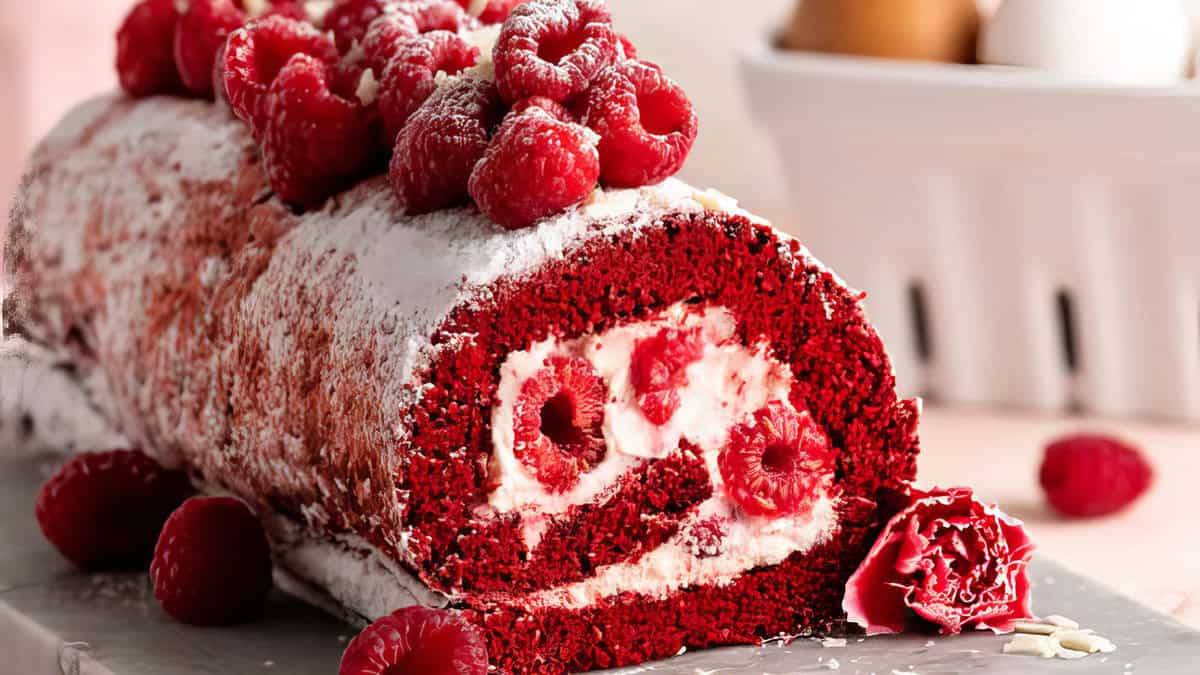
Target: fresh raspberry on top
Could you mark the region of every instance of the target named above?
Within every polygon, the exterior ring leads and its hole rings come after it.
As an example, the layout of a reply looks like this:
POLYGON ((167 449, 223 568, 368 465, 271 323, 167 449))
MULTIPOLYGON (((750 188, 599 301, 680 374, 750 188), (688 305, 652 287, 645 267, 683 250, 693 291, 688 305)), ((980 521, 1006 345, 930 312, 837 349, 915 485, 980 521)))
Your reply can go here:
POLYGON ((588 197, 597 185, 600 167, 593 134, 581 125, 561 121, 539 108, 534 107, 506 119, 470 177, 470 194, 481 211, 493 221, 509 229, 528 227, 540 220, 560 213, 588 197))
POLYGON ((362 103, 331 90, 332 71, 326 63, 309 54, 294 54, 281 70, 268 90, 266 106, 266 128, 262 143, 263 157, 272 188, 283 200, 304 207, 313 207, 355 179, 366 166, 374 148, 371 121, 362 103))
POLYGON ((116 450, 79 455, 64 465, 41 487, 36 500, 36 517, 45 536, 62 554, 83 569, 94 570, 141 566, 150 560, 160 531, 169 514, 193 492, 185 472, 165 469, 139 450, 116 450))
POLYGON ((406 0, 401 4, 396 6, 393 12, 411 19, 419 33, 438 31, 462 32, 478 29, 481 25, 479 21, 465 12, 461 6, 452 0, 406 0))
POLYGON ((602 169, 601 178, 605 185, 617 187, 636 187, 659 183, 679 171, 690 152, 698 131, 698 121, 690 101, 683 90, 655 65, 647 62, 628 60, 604 70, 587 92, 582 104, 582 121, 599 134, 602 169))
POLYGON ((1103 516, 1119 511, 1138 499, 1149 487, 1153 479, 1153 468, 1138 449, 1120 440, 1106 436, 1085 434, 1062 438, 1047 446, 1040 470, 1040 483, 1054 509, 1064 516, 1083 518, 1103 516))
POLYGON ((748 515, 770 517, 802 515, 810 511, 818 496, 832 492, 836 466, 836 453, 824 434, 807 411, 799 413, 779 401, 769 403, 748 421, 732 428, 728 443, 718 456, 718 466, 727 493, 748 515))
POLYGON ((674 415, 679 405, 679 390, 687 385, 687 367, 702 357, 704 346, 699 328, 684 330, 666 326, 654 335, 640 340, 635 344, 630 363, 631 382, 640 408, 647 419, 658 425, 666 424, 674 415))
POLYGON ((577 121, 569 110, 563 105, 546 97, 539 96, 535 96, 519 100, 513 104, 510 111, 511 115, 518 115, 527 111, 531 108, 539 108, 549 114, 554 118, 563 122, 575 122, 577 121))
POLYGON ((468 182, 473 168, 487 150, 489 134, 504 112, 494 85, 485 81, 465 78, 437 90, 410 118, 396 138, 389 174, 391 184, 401 206, 409 214, 420 214, 465 203, 468 199, 468 182))
POLYGON ((477 17, 481 23, 490 25, 504 22, 509 17, 514 7, 529 0, 458 0, 458 4, 465 10, 479 12, 477 17))
POLYGON ((488 671, 487 643, 477 628, 453 611, 414 606, 401 609, 376 621, 352 640, 343 655, 338 675, 485 675, 488 671))
POLYGON ((216 55, 220 46, 225 43, 228 35, 244 24, 247 18, 245 13, 230 0, 190 0, 185 12, 178 17, 174 38, 174 57, 180 79, 193 95, 211 98, 214 93, 212 77, 216 55))
POLYGON ((479 50, 454 33, 446 31, 434 31, 406 39, 396 46, 389 61, 380 78, 378 105, 388 139, 393 142, 409 118, 436 89, 435 79, 438 73, 456 74, 476 63, 479 50))
POLYGON ((121 87, 131 95, 137 97, 184 92, 184 88, 175 65, 174 54, 174 35, 178 16, 173 0, 143 0, 136 4, 125 18, 117 33, 117 46, 116 67, 121 87))
POLYGON ((225 53, 225 90, 230 104, 236 115, 250 126, 256 138, 261 138, 266 128, 267 116, 265 103, 268 90, 280 71, 293 55, 302 53, 313 57, 329 66, 334 66, 338 57, 335 47, 328 37, 309 24, 280 16, 271 16, 251 23, 235 31, 229 36, 225 53))
POLYGON ((244 503, 232 497, 197 497, 185 501, 166 521, 156 547, 150 573, 156 598, 166 612, 181 622, 196 625, 228 625, 251 619, 262 609, 272 584, 272 565, 269 545, 260 522, 244 503))
POLYGON ((578 483, 580 475, 598 464, 604 457, 606 448, 602 429, 607 388, 588 361, 581 358, 554 357, 547 360, 545 367, 524 383, 513 408, 514 453, 525 468, 549 490, 559 493, 569 490, 578 483))
POLYGON ((566 102, 586 90, 594 78, 616 58, 617 40, 611 26, 611 17, 602 0, 533 0, 515 7, 502 28, 494 50, 494 61, 498 87, 505 100, 511 102, 532 96, 544 96, 559 102, 566 102))
POLYGON ((381 73, 398 49, 420 34, 411 16, 393 11, 378 17, 370 23, 360 41, 363 60, 366 66, 374 69, 376 73, 381 73))
POLYGON ((371 23, 399 3, 394 0, 335 0, 333 5, 324 16, 322 29, 332 31, 338 51, 344 54, 350 50, 354 44, 361 41, 371 23))

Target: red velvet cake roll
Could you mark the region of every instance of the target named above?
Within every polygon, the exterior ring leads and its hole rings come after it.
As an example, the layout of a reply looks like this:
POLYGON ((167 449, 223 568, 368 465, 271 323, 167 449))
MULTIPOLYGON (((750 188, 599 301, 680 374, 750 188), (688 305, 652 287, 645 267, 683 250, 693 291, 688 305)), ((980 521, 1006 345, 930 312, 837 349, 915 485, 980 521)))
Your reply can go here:
POLYGON ((186 465, 205 489, 234 493, 254 505, 270 526, 280 565, 342 607, 368 620, 413 603, 449 606, 485 630, 492 665, 504 673, 564 672, 631 664, 696 648, 841 628, 844 587, 915 472, 917 403, 897 399, 890 363, 854 292, 793 239, 737 208, 731 199, 672 180, 638 189, 597 191, 588 201, 525 230, 505 231, 466 206, 407 218, 383 177, 366 180, 308 213, 295 213, 273 197, 252 139, 225 109, 205 102, 152 98, 95 100, 74 111, 38 150, 17 207, 8 251, 14 291, 7 304, 9 324, 71 362, 110 421, 165 462, 186 465))

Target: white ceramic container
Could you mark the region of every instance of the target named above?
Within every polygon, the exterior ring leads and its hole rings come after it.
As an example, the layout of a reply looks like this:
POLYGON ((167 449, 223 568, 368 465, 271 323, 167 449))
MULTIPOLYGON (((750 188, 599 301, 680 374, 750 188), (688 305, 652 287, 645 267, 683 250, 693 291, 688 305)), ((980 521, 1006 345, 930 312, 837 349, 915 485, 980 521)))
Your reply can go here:
POLYGON ((1200 85, 1117 88, 1082 83, 1047 73, 1010 69, 889 62, 776 51, 765 43, 744 53, 741 66, 751 107, 774 142, 786 174, 792 208, 791 229, 853 285, 868 291, 868 311, 890 347, 902 388, 940 400, 1200 420, 1200 85))

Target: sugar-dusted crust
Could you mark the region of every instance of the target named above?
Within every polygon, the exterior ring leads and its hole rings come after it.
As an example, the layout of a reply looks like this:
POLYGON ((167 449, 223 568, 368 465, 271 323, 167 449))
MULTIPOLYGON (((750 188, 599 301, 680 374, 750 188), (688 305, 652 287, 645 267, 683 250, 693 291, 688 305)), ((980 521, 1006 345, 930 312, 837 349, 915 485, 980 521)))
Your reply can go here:
POLYGON ((794 241, 722 199, 673 180, 651 188, 611 193, 534 228, 508 233, 467 209, 403 218, 381 177, 367 181, 300 216, 271 197, 250 138, 223 109, 201 101, 100 99, 77 109, 38 150, 16 209, 9 249, 14 290, 7 314, 26 336, 73 364, 107 419, 166 462, 186 464, 211 489, 232 491, 256 505, 270 525, 281 560, 299 577, 370 619, 401 602, 451 603, 487 629, 495 666, 513 672, 554 672, 637 662, 691 647, 750 641, 781 631, 826 630, 840 622, 840 588, 890 509, 889 498, 915 473, 917 405, 897 400, 889 362, 854 293, 794 241), (619 581, 590 605, 549 605, 539 600, 615 565, 630 565, 680 535, 681 522, 713 492, 707 469, 685 450, 635 466, 601 501, 554 516, 534 549, 520 537, 522 515, 487 509, 491 409, 504 357, 550 336, 572 338, 642 319, 681 301, 727 308, 738 320, 737 339, 748 345, 762 343, 797 375, 788 397, 810 412, 840 452, 835 530, 785 561, 680 590, 623 594, 619 581))

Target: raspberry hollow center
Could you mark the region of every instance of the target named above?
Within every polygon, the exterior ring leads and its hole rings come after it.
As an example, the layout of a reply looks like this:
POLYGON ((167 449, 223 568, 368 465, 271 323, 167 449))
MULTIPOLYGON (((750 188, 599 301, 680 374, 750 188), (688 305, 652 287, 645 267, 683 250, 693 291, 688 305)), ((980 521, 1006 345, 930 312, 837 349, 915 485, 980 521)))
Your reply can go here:
POLYGON ((564 448, 570 448, 578 445, 584 433, 575 423, 576 406, 573 398, 567 392, 560 392, 547 400, 542 407, 540 414, 540 431, 554 444, 564 448))
POLYGON ((668 90, 655 90, 638 93, 638 103, 641 125, 646 132, 655 135, 665 136, 682 132, 689 118, 686 110, 681 109, 676 98, 668 90))
POLYGON ((538 46, 537 54, 539 58, 553 65, 560 65, 565 58, 573 53, 584 43, 586 36, 583 31, 575 30, 559 36, 547 36, 538 46))
POLYGON ((762 466, 767 472, 778 474, 791 475, 800 468, 800 449, 791 444, 783 443, 773 443, 764 450, 762 457, 762 466))

